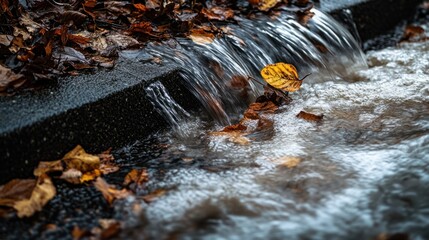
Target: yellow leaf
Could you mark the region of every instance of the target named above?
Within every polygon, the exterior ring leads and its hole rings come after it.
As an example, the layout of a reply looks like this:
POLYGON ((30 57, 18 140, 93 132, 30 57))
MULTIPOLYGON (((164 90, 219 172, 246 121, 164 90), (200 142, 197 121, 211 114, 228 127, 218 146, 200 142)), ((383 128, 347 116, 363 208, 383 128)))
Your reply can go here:
POLYGON ((302 82, 308 75, 306 75, 303 79, 299 79, 298 74, 296 68, 292 64, 288 64, 280 62, 280 63, 271 64, 264 67, 261 71, 261 75, 266 82, 273 87, 284 91, 293 92, 298 90, 301 86, 302 82))
POLYGON ((19 201, 16 202, 13 207, 17 210, 17 214, 19 218, 25 217, 29 217, 33 215, 37 211, 42 210, 43 206, 51 200, 56 194, 56 190, 50 178, 46 175, 43 175, 38 178, 36 186, 33 190, 30 198, 19 201))
POLYGON ((78 145, 71 151, 65 155, 62 159, 67 166, 68 169, 74 168, 82 172, 83 173, 91 171, 95 169, 99 169, 100 165, 100 158, 97 156, 86 153, 84 149, 79 145, 78 145))

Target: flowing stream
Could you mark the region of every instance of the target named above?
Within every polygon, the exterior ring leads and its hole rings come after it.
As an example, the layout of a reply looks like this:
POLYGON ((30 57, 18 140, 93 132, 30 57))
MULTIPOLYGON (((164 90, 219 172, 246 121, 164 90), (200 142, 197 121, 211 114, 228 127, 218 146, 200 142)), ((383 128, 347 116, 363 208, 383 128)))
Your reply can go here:
POLYGON ((216 122, 207 122, 188 114, 171 100, 161 86, 152 86, 147 93, 155 99, 159 92, 163 96, 155 105, 175 107, 171 114, 181 113, 180 118, 173 118, 164 110, 174 130, 157 135, 165 141, 166 149, 158 156, 145 163, 150 175, 147 191, 166 190, 165 195, 144 206, 142 215, 132 218, 118 210, 118 218, 122 218, 128 226, 121 234, 126 238, 176 239, 374 239, 393 234, 405 233, 413 239, 429 239, 429 122, 429 42, 409 43, 363 54, 358 44, 342 26, 320 11, 314 10, 315 16, 305 28, 292 18, 284 17, 274 20, 241 20, 239 26, 229 26, 227 35, 210 44, 194 45, 185 39, 171 44, 171 48, 152 45, 143 53, 125 52, 125 56, 137 59, 155 55, 166 62, 174 62, 183 67, 183 79, 216 122), (242 101, 236 92, 229 90, 229 82, 234 75, 254 76, 259 79, 259 70, 265 65, 283 60, 296 65, 301 76, 312 72, 311 78, 305 80, 301 90, 291 95, 293 102, 281 108, 279 113, 265 115, 274 122, 274 127, 268 137, 242 145, 230 141, 224 136, 214 136, 209 134, 234 121, 249 102, 261 93, 261 86, 252 85, 248 99, 242 101), (320 124, 305 121, 296 117, 301 110, 325 115, 320 124), (284 166, 284 160, 294 161, 296 166, 284 166))

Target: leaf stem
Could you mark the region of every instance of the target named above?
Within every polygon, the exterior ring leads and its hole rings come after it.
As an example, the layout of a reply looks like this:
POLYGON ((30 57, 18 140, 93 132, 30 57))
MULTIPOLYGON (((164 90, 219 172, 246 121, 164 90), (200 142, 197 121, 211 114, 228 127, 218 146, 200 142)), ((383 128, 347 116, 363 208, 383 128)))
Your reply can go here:
POLYGON ((299 80, 302 81, 307 77, 313 73, 310 73, 306 75, 301 79, 299 80))

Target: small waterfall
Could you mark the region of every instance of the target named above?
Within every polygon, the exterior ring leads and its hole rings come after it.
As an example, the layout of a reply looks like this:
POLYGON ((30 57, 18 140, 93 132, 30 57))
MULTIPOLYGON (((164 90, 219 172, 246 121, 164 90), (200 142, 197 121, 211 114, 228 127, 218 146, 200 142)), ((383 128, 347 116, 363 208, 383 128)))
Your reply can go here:
POLYGON ((146 87, 146 94, 149 99, 153 105, 156 111, 164 117, 164 118, 175 131, 177 133, 180 135, 184 135, 185 134, 179 126, 179 123, 185 120, 190 117, 190 114, 179 105, 169 94, 167 90, 161 82, 158 81, 153 83, 146 87))
MULTIPOLYGON (((281 61, 295 64, 301 76, 308 73, 313 73, 303 84, 331 80, 366 66, 364 55, 358 43, 346 28, 326 14, 313 8, 314 17, 305 26, 299 23, 294 14, 287 15, 286 13, 273 19, 263 15, 252 19, 236 18, 238 24, 230 24, 221 28, 225 36, 215 39, 211 44, 195 44, 190 39, 180 38, 169 41, 163 44, 155 43, 148 45, 140 54, 130 53, 122 55, 138 60, 139 56, 145 57, 149 56, 161 58, 164 63, 177 64, 182 69, 181 73, 186 85, 205 107, 210 115, 219 122, 223 124, 230 124, 230 117, 241 113, 248 102, 240 98, 240 94, 232 89, 230 83, 231 79, 237 76, 249 76, 260 78, 259 72, 265 65, 281 61)), ((250 81, 249 93, 250 99, 262 93, 262 87, 250 81)), ((169 122, 176 124, 178 120, 171 116, 166 116, 169 122)), ((168 108, 161 111, 168 112, 168 108)))

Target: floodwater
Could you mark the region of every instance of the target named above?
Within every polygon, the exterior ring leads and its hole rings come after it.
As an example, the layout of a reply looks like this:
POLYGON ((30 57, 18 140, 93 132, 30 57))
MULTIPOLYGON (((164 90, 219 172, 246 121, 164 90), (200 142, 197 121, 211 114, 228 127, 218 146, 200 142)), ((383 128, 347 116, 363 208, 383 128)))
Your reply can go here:
POLYGON ((116 215, 125 222, 121 237, 129 238, 170 239, 385 239, 392 235, 401 239, 429 239, 429 136, 429 41, 417 43, 406 43, 393 47, 366 53, 367 69, 360 61, 361 68, 334 76, 322 71, 305 83, 300 91, 290 94, 294 102, 281 108, 279 113, 264 115, 274 121, 274 128, 265 138, 253 141, 246 145, 237 144, 222 136, 214 136, 209 133, 221 129, 224 125, 196 118, 189 118, 179 123, 180 131, 176 130, 156 135, 164 142, 164 152, 145 163, 150 175, 147 192, 163 189, 166 193, 149 204, 143 204, 142 215, 131 217, 127 212, 127 202, 118 205, 116 215), (325 115, 321 123, 308 122, 295 116, 302 110, 325 115), (284 165, 285 161, 294 162, 289 167, 284 165))

